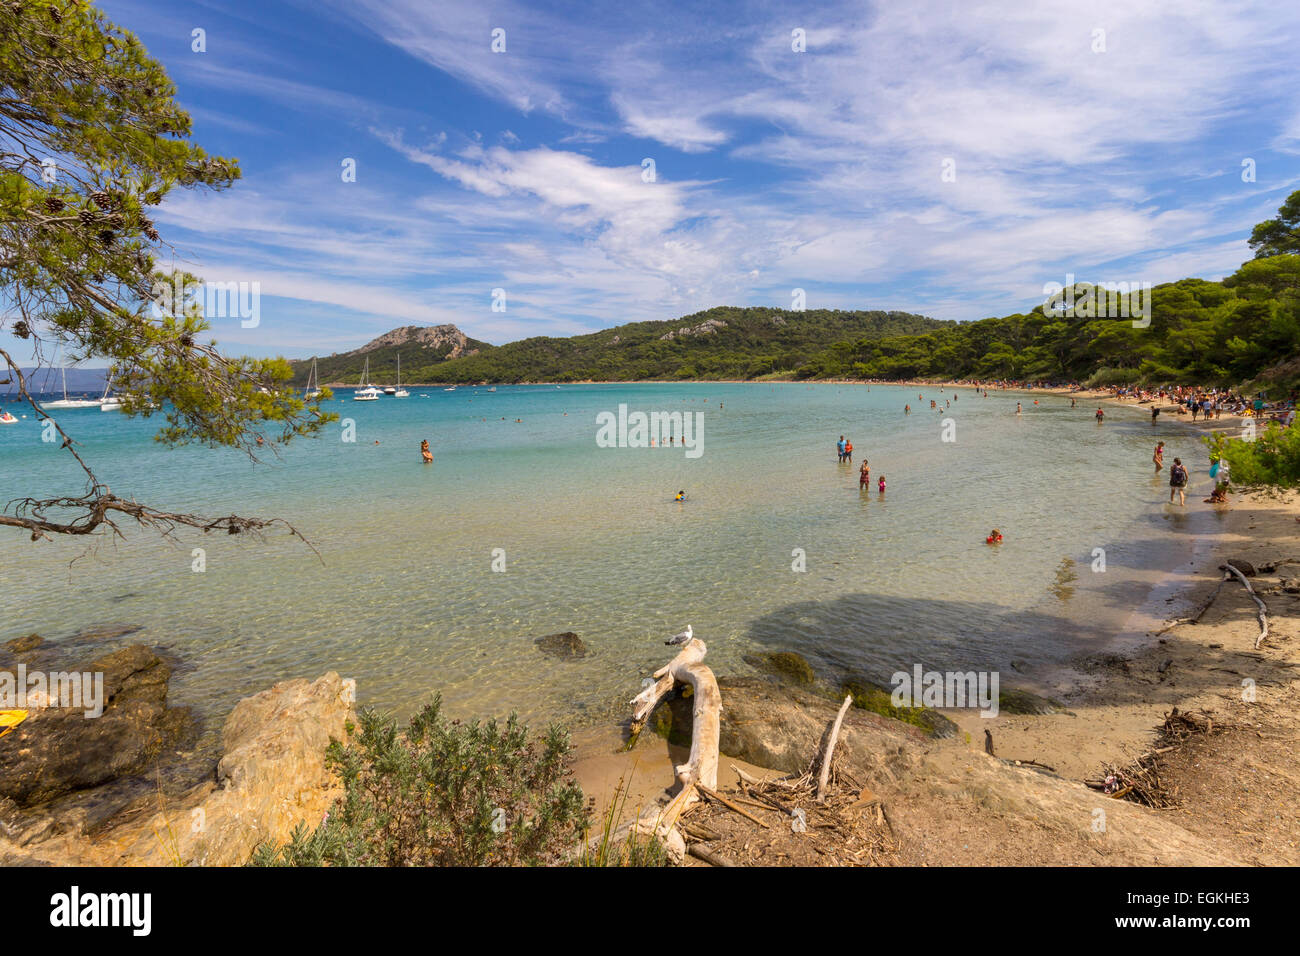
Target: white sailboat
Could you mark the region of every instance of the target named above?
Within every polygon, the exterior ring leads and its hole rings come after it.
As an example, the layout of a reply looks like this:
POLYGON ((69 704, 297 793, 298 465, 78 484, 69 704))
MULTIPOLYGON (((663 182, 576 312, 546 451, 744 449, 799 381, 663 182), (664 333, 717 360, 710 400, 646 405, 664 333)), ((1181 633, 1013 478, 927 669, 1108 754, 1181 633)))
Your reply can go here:
POLYGON ((66 366, 61 367, 63 399, 40 403, 43 408, 78 408, 97 407, 101 404, 99 400, 87 399, 71 399, 67 398, 66 377, 66 366))
POLYGON ((314 355, 306 386, 305 398, 309 400, 315 399, 322 394, 319 385, 317 367, 317 359, 314 355))
POLYGON ((403 388, 402 388, 400 380, 400 353, 397 357, 397 382, 395 391, 393 393, 394 397, 401 398, 409 397, 409 391, 403 388))
POLYGON ((381 394, 379 389, 368 383, 369 373, 369 360, 367 356, 365 363, 360 385, 361 386, 354 394, 353 401, 377 401, 381 394))
POLYGON ((101 411, 121 411, 122 403, 120 396, 108 396, 111 389, 111 380, 106 375, 106 383, 104 393, 100 401, 99 406, 101 411))

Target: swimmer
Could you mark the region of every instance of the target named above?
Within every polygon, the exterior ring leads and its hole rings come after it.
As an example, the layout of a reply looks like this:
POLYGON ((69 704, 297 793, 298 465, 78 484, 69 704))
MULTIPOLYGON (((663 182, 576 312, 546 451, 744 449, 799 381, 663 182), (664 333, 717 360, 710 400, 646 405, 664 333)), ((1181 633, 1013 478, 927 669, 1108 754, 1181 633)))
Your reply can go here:
POLYGON ((998 544, 1002 543, 1003 537, 1001 533, 998 529, 994 528, 986 539, 986 544, 998 544))
POLYGON ((431 451, 427 440, 422 440, 420 447, 423 463, 433 463, 433 455, 431 451))
POLYGON ((1018 402, 1017 405, 1016 414, 1021 416, 1022 412, 1022 407, 1020 402, 1018 402))
POLYGON ((679 490, 674 499, 677 502, 681 502, 685 500, 685 495, 684 490, 679 490))

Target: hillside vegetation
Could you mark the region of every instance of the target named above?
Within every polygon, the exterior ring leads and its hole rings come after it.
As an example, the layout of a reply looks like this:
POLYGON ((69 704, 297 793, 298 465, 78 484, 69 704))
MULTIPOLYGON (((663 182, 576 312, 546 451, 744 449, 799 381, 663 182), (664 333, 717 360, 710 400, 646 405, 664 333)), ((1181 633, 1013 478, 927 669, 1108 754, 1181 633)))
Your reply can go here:
MULTIPOLYGON (((449 383, 669 379, 746 379, 774 373, 792 375, 809 360, 835 342, 847 339, 869 341, 885 336, 929 332, 956 324, 903 312, 816 310, 796 312, 773 308, 718 307, 671 321, 645 321, 572 337, 533 337, 497 347, 467 339, 478 353, 452 358, 413 344, 389 345, 318 359, 321 381, 358 382, 366 356, 370 359, 371 379, 377 384, 389 384, 395 377, 397 353, 401 353, 403 381, 449 383)), ((295 382, 304 384, 310 361, 295 363, 295 382)))
MULTIPOLYGON (((1276 218, 1259 224, 1248 241, 1257 255, 1220 283, 1190 278, 1158 286, 1139 297, 1120 297, 1130 315, 1142 311, 1150 321, 1068 315, 1038 305, 1029 312, 969 322, 940 321, 904 312, 822 310, 793 312, 772 308, 718 307, 673 321, 640 322, 569 338, 535 337, 497 347, 469 340, 451 326, 440 327, 463 340, 460 357, 416 346, 388 344, 320 360, 321 380, 357 381, 365 355, 370 355, 373 381, 384 385, 392 380, 397 352, 401 352, 404 380, 447 383, 665 379, 844 378, 901 379, 917 378, 1085 381, 1092 385, 1188 383, 1250 387, 1283 394, 1300 383, 1300 190, 1289 197, 1276 218)), ((297 383, 305 380, 307 363, 296 363, 297 383)), ((1074 288, 1081 299, 1087 292, 1082 283, 1074 288)))

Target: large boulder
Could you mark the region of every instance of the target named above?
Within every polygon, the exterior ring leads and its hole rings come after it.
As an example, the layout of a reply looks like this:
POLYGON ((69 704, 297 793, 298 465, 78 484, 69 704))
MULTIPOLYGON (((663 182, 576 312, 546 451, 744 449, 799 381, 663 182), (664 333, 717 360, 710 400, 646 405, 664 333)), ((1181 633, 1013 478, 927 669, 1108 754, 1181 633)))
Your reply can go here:
MULTIPOLYGON (((722 698, 720 752, 761 767, 797 774, 809 768, 838 712, 838 702, 800 687, 776 684, 760 678, 724 677, 717 679, 722 698)), ((865 766, 875 763, 880 755, 897 750, 900 745, 926 740, 923 729, 852 707, 845 716, 836 750, 852 765, 865 766)))
MULTIPOLYGON (((51 696, 29 703, 27 719, 0 741, 0 795, 22 806, 36 805, 66 793, 91 787, 146 770, 157 755, 187 737, 194 726, 189 708, 168 708, 165 701, 172 667, 153 651, 142 645, 132 645, 78 666, 60 669, 68 673, 92 675, 83 685, 80 703, 70 699, 70 686, 51 688, 51 696), (103 713, 87 715, 95 696, 101 700, 103 713), (94 686, 102 678, 102 696, 94 686)), ((12 666, 0 675, 0 679, 18 683, 19 670, 12 666)))

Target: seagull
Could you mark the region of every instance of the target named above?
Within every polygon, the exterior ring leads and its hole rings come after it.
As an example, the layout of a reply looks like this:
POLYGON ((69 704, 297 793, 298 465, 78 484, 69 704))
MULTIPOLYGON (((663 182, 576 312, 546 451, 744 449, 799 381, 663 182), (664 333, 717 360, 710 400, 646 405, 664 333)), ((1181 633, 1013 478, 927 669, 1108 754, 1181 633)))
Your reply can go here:
POLYGON ((693 638, 693 633, 691 625, 687 624, 685 630, 675 635, 664 643, 667 645, 678 645, 683 644, 689 641, 693 638))

